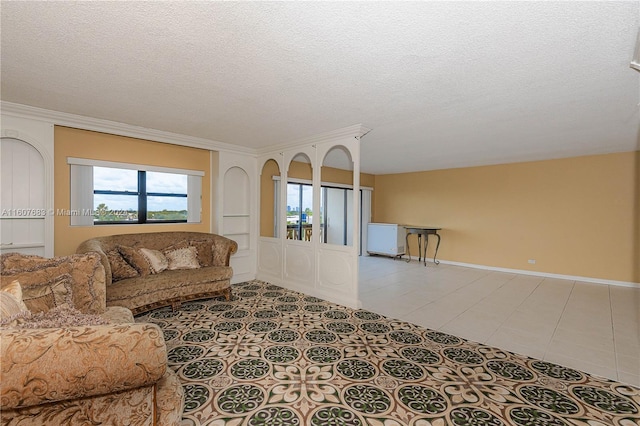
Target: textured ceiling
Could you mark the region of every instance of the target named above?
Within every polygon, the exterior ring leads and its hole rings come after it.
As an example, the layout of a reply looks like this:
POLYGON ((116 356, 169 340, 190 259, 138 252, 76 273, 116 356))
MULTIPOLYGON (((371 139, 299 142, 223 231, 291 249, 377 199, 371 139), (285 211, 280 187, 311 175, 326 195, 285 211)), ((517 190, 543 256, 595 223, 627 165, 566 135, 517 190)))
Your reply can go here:
POLYGON ((639 1, 617 2, 138 2, 1 2, 1 99, 6 101, 125 123, 259 149, 360 123, 373 129, 362 141, 362 170, 376 174, 553 158, 638 149, 640 74, 630 68, 640 17, 639 1))

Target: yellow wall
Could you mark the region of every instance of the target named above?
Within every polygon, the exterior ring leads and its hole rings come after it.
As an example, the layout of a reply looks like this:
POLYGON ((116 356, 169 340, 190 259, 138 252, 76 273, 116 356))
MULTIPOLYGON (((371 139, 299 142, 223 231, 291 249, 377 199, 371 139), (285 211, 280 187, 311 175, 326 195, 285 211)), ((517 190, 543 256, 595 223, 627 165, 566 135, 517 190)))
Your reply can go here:
POLYGON ((305 179, 310 181, 313 179, 312 172, 313 174, 312 168, 310 163, 301 162, 297 161, 292 161, 289 166, 287 173, 288 177, 301 179, 305 179))
MULTIPOLYGON (((321 181, 324 182, 335 183, 349 185, 353 185, 353 171, 340 169, 324 166, 321 167, 321 181)), ((288 177, 301 179, 312 180, 312 169, 310 164, 308 163, 293 161, 290 165, 288 172, 288 177)), ((373 187, 375 182, 375 176, 370 174, 362 173, 360 175, 360 186, 364 186, 373 187)))
MULTIPOLYGON (((353 185, 353 171, 334 168, 323 166, 321 170, 321 181, 324 182, 337 183, 349 185, 353 185)), ((375 183, 375 175, 364 173, 360 173, 360 187, 373 187, 375 183)))
MULTIPOLYGON (((374 221, 442 227, 442 241, 438 257, 445 260, 490 266, 640 283, 640 224, 640 175, 636 168, 640 166, 639 152, 622 153, 523 163, 375 176, 373 214, 374 221), (536 259, 536 264, 530 265, 527 259, 536 259)), ((412 237, 411 253, 417 254, 417 247, 412 237)), ((429 244, 431 256, 435 244, 429 244)))
POLYGON ((210 207, 211 203, 210 166, 210 151, 107 134, 57 126, 54 132, 54 176, 55 192, 54 203, 55 209, 70 209, 70 167, 67 163, 67 157, 72 157, 177 168, 205 171, 202 181, 202 222, 198 224, 156 224, 134 225, 69 226, 69 216, 56 216, 54 220, 54 231, 55 235, 54 252, 56 256, 72 254, 81 242, 92 237, 117 234, 182 230, 182 231, 210 232, 210 207))
POLYGON ((267 237, 277 237, 274 234, 274 201, 275 197, 273 176, 281 176, 277 163, 273 160, 269 160, 264 164, 260 177, 260 236, 267 237))

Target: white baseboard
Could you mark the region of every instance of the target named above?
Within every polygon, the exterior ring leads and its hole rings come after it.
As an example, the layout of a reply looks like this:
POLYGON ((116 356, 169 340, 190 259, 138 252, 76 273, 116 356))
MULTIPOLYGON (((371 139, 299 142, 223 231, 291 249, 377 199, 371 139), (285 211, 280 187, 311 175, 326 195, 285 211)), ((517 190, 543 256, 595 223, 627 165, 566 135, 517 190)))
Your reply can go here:
MULTIPOLYGON (((601 279, 597 278, 559 274, 541 272, 506 268, 452 261, 444 260, 439 260, 441 263, 455 266, 459 266, 485 270, 533 276, 538 276, 548 278, 552 278, 583 282, 623 287, 640 288, 640 283, 623 281, 601 279)), ((268 282, 277 281, 279 283, 272 282, 277 285, 282 285, 279 279, 275 279, 275 277, 265 277, 261 278, 257 278, 268 282)), ((243 277, 245 281, 256 278, 257 277, 246 278, 248 277, 243 277)), ((433 263, 432 259, 428 260, 428 262, 433 263)), ((417 258, 411 261, 417 261, 417 258)))
MULTIPOLYGON (((524 270, 505 268, 459 262, 443 260, 439 260, 440 263, 457 266, 494 271, 544 277, 584 282, 616 286, 625 287, 640 288, 640 283, 632 282, 611 280, 587 277, 566 275, 524 270)), ((427 260, 432 264, 434 260, 427 260)))
POLYGON ((250 272, 247 272, 243 273, 234 273, 234 274, 231 279, 231 284, 235 284, 248 281, 255 279, 255 274, 250 272))

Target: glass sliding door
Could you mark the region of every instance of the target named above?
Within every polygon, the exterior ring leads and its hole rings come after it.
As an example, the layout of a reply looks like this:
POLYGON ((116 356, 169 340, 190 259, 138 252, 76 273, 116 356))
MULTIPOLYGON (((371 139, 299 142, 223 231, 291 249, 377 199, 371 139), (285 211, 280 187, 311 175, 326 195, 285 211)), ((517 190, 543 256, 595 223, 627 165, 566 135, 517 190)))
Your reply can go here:
POLYGON ((353 239, 354 226, 353 213, 353 190, 348 188, 345 192, 345 205, 346 203, 345 213, 346 235, 344 244, 350 246, 352 245, 353 239))
POLYGON ((322 218, 321 226, 323 233, 323 242, 330 244, 341 245, 352 245, 353 231, 353 189, 347 189, 322 186, 321 201, 322 218))
MULTIPOLYGON (((320 211, 316 216, 320 223, 320 241, 328 244, 352 246, 354 227, 353 208, 353 190, 348 188, 340 188, 328 186, 322 186, 320 193, 320 211)), ((308 184, 287 183, 287 239, 292 239, 306 241, 311 241, 313 217, 312 204, 312 186, 308 184)), ((362 251, 362 231, 363 217, 360 211, 361 227, 359 231, 360 246, 360 255, 362 251)), ((274 192, 275 196, 275 205, 279 205, 278 200, 279 185, 276 183, 274 192)), ((360 191, 360 200, 362 203, 362 191, 360 191)), ((279 216, 276 211, 275 216, 279 216)))
POLYGON ((311 241, 311 229, 313 217, 313 193, 312 186, 307 184, 287 183, 287 239, 291 239, 307 241, 311 241))

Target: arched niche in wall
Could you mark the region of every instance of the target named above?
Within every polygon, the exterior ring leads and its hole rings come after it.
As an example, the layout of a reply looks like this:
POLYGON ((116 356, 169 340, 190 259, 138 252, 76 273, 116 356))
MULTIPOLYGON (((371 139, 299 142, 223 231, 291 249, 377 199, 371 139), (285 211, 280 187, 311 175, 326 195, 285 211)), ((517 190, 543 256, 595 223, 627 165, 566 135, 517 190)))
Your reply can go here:
POLYGON ((279 165, 275 160, 271 159, 265 162, 262 168, 260 179, 260 237, 266 237, 279 238, 277 209, 278 209, 280 197, 280 180, 273 178, 281 176, 279 165))
POLYGON ((321 177, 322 187, 320 193, 320 218, 321 242, 328 244, 351 246, 353 242, 354 223, 353 218, 354 201, 353 192, 353 163, 349 150, 342 146, 335 146, 328 151, 323 160, 321 168, 321 177))
POLYGON ((238 250, 246 250, 250 248, 250 229, 251 217, 250 200, 251 198, 249 177, 245 170, 239 167, 231 167, 226 172, 224 176, 223 189, 223 235, 237 242, 238 244, 238 250))
POLYGON ((311 241, 312 235, 312 225, 314 216, 313 207, 313 187, 312 183, 313 175, 313 169, 310 158, 305 154, 301 153, 294 156, 288 167, 287 176, 286 193, 282 195, 286 198, 285 211, 287 228, 286 233, 286 238, 292 240, 311 241))
POLYGON ((52 216, 48 211, 46 203, 45 172, 45 159, 37 147, 26 141, 20 139, 2 137, 0 141, 0 168, 2 172, 0 201, 3 211, 0 223, 0 253, 11 252, 17 252, 42 256, 46 256, 46 228, 48 216, 52 216))

